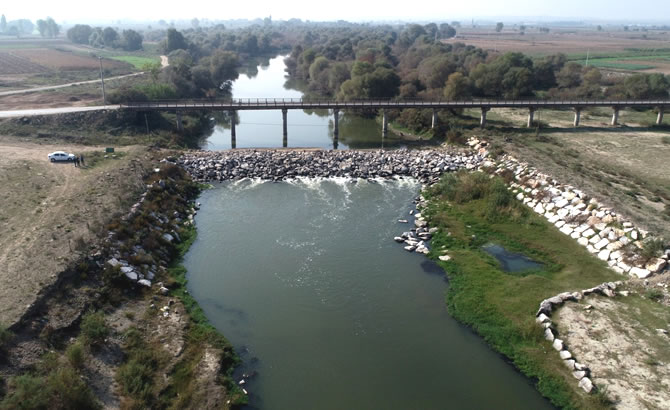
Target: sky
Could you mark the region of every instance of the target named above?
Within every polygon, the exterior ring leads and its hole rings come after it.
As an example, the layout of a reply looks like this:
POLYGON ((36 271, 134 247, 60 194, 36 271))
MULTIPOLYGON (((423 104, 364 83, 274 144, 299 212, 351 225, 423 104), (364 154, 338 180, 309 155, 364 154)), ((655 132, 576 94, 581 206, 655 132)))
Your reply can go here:
POLYGON ((381 1, 363 0, 311 1, 301 0, 254 0, 250 1, 226 0, 222 1, 202 0, 177 1, 117 0, 110 2, 96 2, 89 0, 4 0, 0 5, 0 14, 5 14, 10 21, 19 18, 37 19, 50 16, 59 22, 83 22, 123 20, 188 20, 195 17, 216 20, 264 18, 271 15, 273 19, 299 18, 303 20, 322 21, 342 20, 355 21, 401 20, 408 21, 441 21, 501 18, 519 21, 541 17, 576 20, 622 21, 631 23, 649 21, 670 22, 670 0, 646 0, 634 2, 629 0, 475 0, 466 1, 440 0, 409 1, 389 0, 381 1))

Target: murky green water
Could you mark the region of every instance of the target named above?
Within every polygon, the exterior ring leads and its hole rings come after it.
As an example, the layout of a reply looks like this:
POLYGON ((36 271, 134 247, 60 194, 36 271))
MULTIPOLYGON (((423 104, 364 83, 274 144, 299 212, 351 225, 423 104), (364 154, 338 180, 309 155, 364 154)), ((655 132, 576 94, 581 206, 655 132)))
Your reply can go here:
POLYGON ((516 273, 541 269, 544 265, 535 261, 522 254, 509 252, 501 246, 496 244, 487 244, 482 249, 497 259, 500 264, 502 270, 506 272, 516 273))
MULTIPOLYGON (((278 56, 261 63, 253 70, 242 75, 233 83, 233 98, 301 98, 304 94, 293 87, 297 86, 289 81, 285 72, 284 56, 278 56)), ((334 149, 333 128, 333 112, 328 110, 289 110, 287 114, 287 147, 313 147, 334 149)), ((238 111, 239 122, 236 126, 235 148, 270 148, 283 146, 282 115, 281 110, 256 110, 254 111, 238 111)), ((382 139, 381 124, 370 118, 365 118, 344 111, 340 112, 338 149, 388 148, 402 146, 403 142, 398 136, 390 132, 386 137, 382 139)), ((232 148, 230 124, 226 122, 220 122, 203 144, 202 149, 215 150, 228 149, 232 148)))
POLYGON ((304 181, 291 183, 265 183, 246 181, 227 183, 202 194, 202 209, 197 216, 198 238, 185 258, 190 290, 214 325, 232 342, 244 360, 244 372, 258 372, 246 387, 251 393, 251 407, 266 409, 487 409, 491 408, 542 409, 551 407, 515 369, 487 347, 479 337, 453 320, 447 313, 444 298, 447 285, 443 271, 421 255, 408 253, 391 239, 409 227, 396 221, 408 217, 411 201, 420 188, 414 181, 352 184, 341 180, 304 181))

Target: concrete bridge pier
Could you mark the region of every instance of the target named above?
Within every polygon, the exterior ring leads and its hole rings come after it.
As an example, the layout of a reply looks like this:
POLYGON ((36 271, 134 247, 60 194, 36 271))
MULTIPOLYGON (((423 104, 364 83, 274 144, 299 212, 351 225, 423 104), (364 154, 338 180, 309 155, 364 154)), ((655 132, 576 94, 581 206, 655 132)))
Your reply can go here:
POLYGON ((288 110, 284 108, 283 110, 282 108, 283 129, 283 147, 286 148, 287 146, 287 112, 288 110))
POLYGON ((480 127, 483 128, 484 128, 486 124, 486 120, 487 112, 491 109, 488 107, 483 107, 481 108, 480 127))
POLYGON ((438 119, 437 110, 435 109, 433 109, 432 114, 432 118, 431 129, 435 129, 437 125, 438 119))
POLYGON ((530 128, 533 126, 534 116, 535 109, 533 108, 529 108, 529 113, 527 123, 527 127, 530 128))
POLYGON ((578 127, 580 123, 581 113, 581 108, 578 107, 574 109, 575 114, 573 123, 574 127, 578 127))
POLYGON ((658 108, 658 114, 656 123, 657 125, 661 125, 663 121, 664 111, 664 106, 663 108, 662 106, 658 108))
POLYGON ((179 132, 183 131, 183 128, 182 115, 180 111, 176 111, 176 116, 177 128, 179 132))
POLYGON ((338 145, 339 127, 339 109, 334 109, 333 112, 333 121, 334 125, 333 136, 334 136, 333 141, 333 149, 337 149, 338 145))
POLYGON ((382 135, 384 138, 387 134, 388 130, 388 122, 387 115, 385 111, 386 110, 382 110, 382 135))
POLYGON ((613 114, 611 122, 611 125, 614 126, 618 125, 619 112, 619 108, 617 107, 613 107, 613 114))
POLYGON ((333 115, 334 129, 333 131, 335 139, 337 139, 339 134, 339 111, 338 109, 334 109, 333 111, 333 115))
POLYGON ((231 148, 236 148, 236 112, 234 111, 229 111, 231 130, 231 148))

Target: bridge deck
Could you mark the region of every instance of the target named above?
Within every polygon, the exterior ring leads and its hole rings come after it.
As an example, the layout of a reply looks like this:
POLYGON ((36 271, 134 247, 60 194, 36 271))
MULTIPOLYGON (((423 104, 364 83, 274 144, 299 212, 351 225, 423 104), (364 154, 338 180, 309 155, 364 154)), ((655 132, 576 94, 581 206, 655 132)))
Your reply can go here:
POLYGON ((526 108, 530 109, 553 108, 570 108, 603 107, 621 108, 628 107, 659 107, 670 106, 670 100, 494 100, 452 101, 410 101, 374 100, 346 101, 299 99, 284 99, 260 98, 258 99, 207 100, 184 100, 137 102, 129 102, 119 105, 123 109, 137 110, 172 111, 213 110, 220 111, 284 109, 372 109, 433 108, 438 109, 461 108, 526 108))

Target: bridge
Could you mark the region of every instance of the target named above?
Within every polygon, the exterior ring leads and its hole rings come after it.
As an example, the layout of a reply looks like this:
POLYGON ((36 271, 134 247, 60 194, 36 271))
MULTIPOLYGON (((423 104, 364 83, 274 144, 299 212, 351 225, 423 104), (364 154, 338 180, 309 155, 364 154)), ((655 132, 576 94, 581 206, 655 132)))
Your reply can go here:
POLYGON ((137 102, 128 102, 120 105, 121 109, 140 111, 164 111, 175 112, 177 116, 177 126, 181 131, 182 125, 181 113, 192 111, 230 111, 231 115, 231 138, 235 140, 235 112, 239 110, 282 110, 284 142, 287 137, 287 111, 297 109, 333 109, 334 136, 337 140, 338 128, 339 110, 355 110, 368 109, 382 110, 382 135, 386 135, 388 128, 386 109, 433 109, 432 128, 436 126, 438 119, 437 114, 438 110, 451 109, 480 108, 481 112, 480 126, 485 127, 487 112, 493 108, 515 108, 528 110, 527 126, 532 127, 535 111, 542 109, 572 109, 574 113, 574 127, 579 126, 582 109, 593 107, 610 107, 613 111, 611 126, 618 125, 619 111, 623 108, 658 108, 656 124, 660 125, 663 120, 664 108, 670 105, 670 100, 508 100, 436 101, 414 100, 366 100, 340 101, 320 99, 257 98, 253 99, 205 100, 180 100, 137 102))

